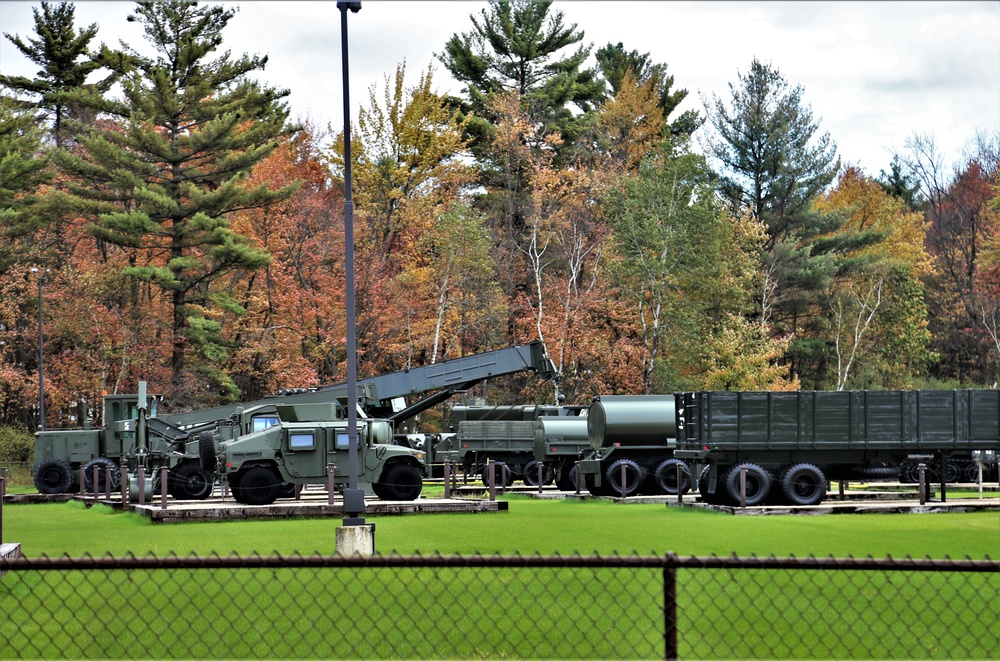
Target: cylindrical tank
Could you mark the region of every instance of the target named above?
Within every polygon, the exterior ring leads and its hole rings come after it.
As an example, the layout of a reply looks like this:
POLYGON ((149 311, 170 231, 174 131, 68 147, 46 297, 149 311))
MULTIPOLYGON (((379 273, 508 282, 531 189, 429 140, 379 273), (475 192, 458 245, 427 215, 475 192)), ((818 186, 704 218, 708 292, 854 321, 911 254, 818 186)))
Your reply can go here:
POLYGON ((673 395, 645 395, 623 396, 602 395, 596 398, 590 409, 588 420, 588 435, 591 445, 595 450, 614 445, 630 446, 641 445, 666 445, 668 440, 676 437, 675 399, 673 395))
POLYGON ((542 416, 537 419, 535 425, 535 433, 536 443, 544 443, 547 438, 558 438, 564 441, 586 441, 588 437, 588 429, 587 418, 582 416, 542 416))

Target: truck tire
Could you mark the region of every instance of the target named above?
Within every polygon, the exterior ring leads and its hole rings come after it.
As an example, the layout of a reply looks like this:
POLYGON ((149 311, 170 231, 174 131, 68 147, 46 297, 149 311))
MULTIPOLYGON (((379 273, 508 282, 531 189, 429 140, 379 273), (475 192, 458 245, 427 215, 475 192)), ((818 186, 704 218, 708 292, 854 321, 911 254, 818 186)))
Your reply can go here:
POLYGON ((606 481, 603 481, 601 486, 596 486, 595 481, 595 476, 592 474, 585 474, 584 479, 585 487, 590 494, 595 497, 602 497, 612 495, 606 481))
MULTIPOLYGON (((495 462, 494 466, 495 488, 504 488, 510 485, 512 481, 511 469, 504 462, 495 462)), ((482 469, 481 478, 484 485, 489 486, 489 468, 487 466, 482 469)))
POLYGON ((630 459, 621 459, 612 463, 610 467, 605 471, 604 479, 610 490, 610 496, 621 497, 624 490, 624 497, 630 497, 639 492, 644 476, 641 467, 634 461, 630 459), (625 466, 625 481, 623 490, 622 477, 622 466, 625 466))
POLYGON ((702 501, 707 504, 720 505, 725 502, 723 481, 724 473, 720 472, 721 476, 717 478, 716 493, 709 493, 709 477, 711 466, 705 466, 700 473, 697 486, 702 501))
POLYGON ((120 475, 119 468, 112 460, 105 457, 98 457, 87 462, 83 467, 84 471, 83 481, 85 493, 94 493, 94 479, 93 472, 95 465, 98 469, 97 488, 98 493, 105 493, 110 471, 110 491, 118 491, 120 480, 120 475))
POLYGON ((680 491, 682 494, 687 493, 690 489, 691 480, 690 470, 686 463, 679 459, 668 459, 661 462, 656 468, 652 477, 652 481, 659 493, 670 495, 674 495, 678 494, 677 467, 680 464, 682 473, 681 476, 680 491))
POLYGON ((199 458, 201 469, 210 473, 214 472, 217 465, 217 461, 216 450, 213 435, 211 431, 204 431, 199 433, 198 438, 199 458))
POLYGON ((556 485, 559 490, 564 491, 577 491, 576 469, 575 466, 564 466, 561 470, 556 480, 556 485))
POLYGON ((264 466, 255 466, 246 471, 239 479, 238 486, 234 487, 234 496, 239 502, 249 505, 268 505, 273 503, 277 498, 280 482, 279 478, 272 469, 264 466), (235 495, 238 490, 239 496, 235 495))
POLYGON ((391 500, 412 501, 417 499, 422 489, 422 476, 417 468, 409 464, 393 464, 386 468, 379 481, 381 485, 380 490, 384 496, 376 492, 379 497, 391 500))
POLYGON ((169 472, 168 481, 169 493, 179 500, 205 500, 211 495, 213 488, 213 477, 211 473, 202 469, 196 463, 188 462, 176 467, 169 472))
MULTIPOLYGON (((784 496, 792 505, 814 505, 821 502, 826 493, 827 481, 821 469, 811 464, 803 463, 791 466, 784 473, 781 479, 781 490, 784 496)), ((749 472, 748 474, 748 492, 749 490, 749 472)))
MULTIPOLYGON (((523 481, 527 486, 538 487, 538 463, 534 460, 530 460, 525 466, 523 470, 523 481)), ((552 481, 552 470, 547 466, 543 466, 542 485, 549 485, 552 481)))
POLYGON ((741 501, 740 472, 741 466, 746 468, 746 506, 753 506, 759 505, 767 498, 772 482, 770 475, 762 468, 755 464, 747 463, 734 466, 727 475, 725 481, 726 494, 738 505, 741 501))
POLYGON ((60 494, 69 492, 73 483, 73 472, 69 463, 61 459, 50 459, 42 462, 34 476, 34 483, 40 494, 60 494))

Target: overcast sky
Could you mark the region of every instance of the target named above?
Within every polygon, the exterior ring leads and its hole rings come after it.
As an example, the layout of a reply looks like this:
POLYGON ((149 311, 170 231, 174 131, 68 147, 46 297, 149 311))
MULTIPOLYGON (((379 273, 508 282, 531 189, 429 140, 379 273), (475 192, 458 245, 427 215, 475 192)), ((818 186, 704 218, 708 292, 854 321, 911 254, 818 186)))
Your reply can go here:
MULTIPOLYGON (((977 132, 1000 132, 1000 2, 636 2, 616 0, 556 1, 551 11, 563 11, 566 25, 575 23, 594 50, 610 42, 650 54, 652 61, 666 63, 678 86, 690 92, 681 109, 703 109, 701 99, 715 94, 723 96, 755 57, 778 68, 791 85, 801 84, 820 127, 837 142, 841 158, 877 176, 911 134, 932 135, 948 163, 954 162, 977 132)), ((224 33, 224 47, 236 54, 267 54, 271 58, 261 79, 276 87, 289 87, 292 115, 339 129, 343 126, 339 12, 334 1, 279 2, 257 0, 231 3, 241 8, 224 33)), ((364 0, 359 14, 349 14, 350 88, 352 110, 368 102, 368 89, 406 60, 408 85, 415 83, 420 72, 433 64, 436 90, 458 94, 460 89, 436 57, 452 34, 471 31, 470 14, 479 14, 486 2, 364 0)), ((99 23, 96 41, 115 45, 120 38, 139 50, 144 45, 140 26, 126 21, 132 2, 76 1, 77 26, 99 23)), ((22 0, 0 0, 0 32, 34 37, 32 9, 41 3, 22 0)), ((33 76, 37 70, 5 38, 0 45, 0 68, 4 73, 33 76)))

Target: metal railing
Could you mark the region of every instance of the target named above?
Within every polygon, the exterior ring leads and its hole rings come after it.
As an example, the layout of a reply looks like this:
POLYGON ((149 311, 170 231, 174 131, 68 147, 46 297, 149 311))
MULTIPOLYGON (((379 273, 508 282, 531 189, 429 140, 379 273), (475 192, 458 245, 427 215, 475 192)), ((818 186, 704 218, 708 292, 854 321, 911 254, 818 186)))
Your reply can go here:
POLYGON ((0 560, 0 658, 851 658, 1000 658, 997 615, 1000 610, 1000 563, 990 560, 681 557, 667 556, 269 556, 24 558, 0 560))

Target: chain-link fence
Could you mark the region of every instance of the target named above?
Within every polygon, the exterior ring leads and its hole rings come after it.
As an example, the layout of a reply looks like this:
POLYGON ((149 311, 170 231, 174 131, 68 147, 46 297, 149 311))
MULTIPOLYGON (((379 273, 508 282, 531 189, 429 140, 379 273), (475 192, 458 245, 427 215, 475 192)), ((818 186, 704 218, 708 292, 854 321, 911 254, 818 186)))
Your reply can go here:
POLYGON ((672 556, 464 556, 414 556, 334 557, 297 555, 286 557, 185 557, 14 559, 0 562, 0 658, 917 658, 1000 658, 1000 563, 992 561, 680 557, 672 556))

